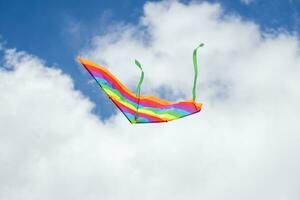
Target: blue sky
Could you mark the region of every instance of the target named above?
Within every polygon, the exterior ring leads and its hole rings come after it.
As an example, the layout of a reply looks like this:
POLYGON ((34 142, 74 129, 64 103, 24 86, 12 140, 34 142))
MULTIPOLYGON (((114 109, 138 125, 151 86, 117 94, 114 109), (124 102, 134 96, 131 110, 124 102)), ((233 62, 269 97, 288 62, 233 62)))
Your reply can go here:
MULTIPOLYGON (((8 0, 0 0, 0 34, 7 48, 16 48, 37 56, 45 60, 48 66, 59 66, 63 71, 71 76, 75 83, 75 87, 91 98, 96 104, 95 113, 102 117, 109 116, 114 108, 112 104, 104 96, 100 91, 91 90, 91 85, 87 84, 87 77, 83 75, 74 59, 78 53, 80 51, 89 45, 89 41, 93 36, 105 33, 105 29, 115 22, 130 23, 136 24, 143 12, 143 6, 146 1, 131 1, 127 0, 119 1, 115 0, 107 1, 88 0, 84 1, 46 1, 30 0, 26 1, 8 0), (76 34, 72 33, 72 29, 76 24, 80 24, 80 30, 76 30, 76 34)), ((262 30, 269 31, 283 30, 290 32, 300 33, 300 0, 278 0, 270 1, 254 0, 247 4, 238 0, 226 1, 213 0, 208 2, 215 2, 220 3, 227 13, 239 15, 244 19, 253 21, 261 26, 262 30)), ((185 3, 189 3, 189 1, 181 1, 185 3)))

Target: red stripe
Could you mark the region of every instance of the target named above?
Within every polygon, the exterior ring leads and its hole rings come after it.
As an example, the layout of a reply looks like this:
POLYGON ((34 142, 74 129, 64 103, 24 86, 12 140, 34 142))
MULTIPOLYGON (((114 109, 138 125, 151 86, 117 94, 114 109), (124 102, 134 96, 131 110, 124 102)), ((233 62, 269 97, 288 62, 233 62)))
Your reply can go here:
MULTIPOLYGON (((107 80, 111 83, 113 83, 115 88, 122 94, 135 103, 138 103, 138 99, 133 95, 125 91, 122 87, 122 86, 126 88, 124 85, 120 86, 119 81, 114 77, 113 77, 105 72, 105 71, 95 67, 85 64, 84 65, 93 75, 93 71, 95 71, 99 73, 107 80), (129 98, 128 97, 129 95, 129 98)), ((166 106, 170 106, 173 104, 169 104, 165 105, 161 104, 156 101, 151 100, 147 99, 140 99, 140 104, 144 106, 159 108, 161 108, 166 106)))
MULTIPOLYGON (((83 64, 92 75, 94 71, 95 72, 100 73, 103 77, 105 79, 111 83, 121 94, 131 101, 138 104, 138 100, 135 95, 124 90, 122 87, 126 88, 128 90, 124 85, 113 76, 100 68, 95 67, 87 64, 83 64)), ((174 104, 170 104, 164 105, 157 102, 157 101, 146 99, 141 98, 140 101, 140 105, 144 106, 145 107, 151 107, 160 109, 167 108, 175 108, 183 110, 190 112, 194 111, 195 106, 193 102, 179 102, 174 104)))

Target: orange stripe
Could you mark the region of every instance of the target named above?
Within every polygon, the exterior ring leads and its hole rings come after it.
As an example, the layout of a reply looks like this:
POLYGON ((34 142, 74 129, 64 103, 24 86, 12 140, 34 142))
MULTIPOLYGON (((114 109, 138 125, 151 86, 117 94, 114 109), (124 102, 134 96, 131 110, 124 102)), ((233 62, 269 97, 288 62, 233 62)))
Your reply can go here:
MULTIPOLYGON (((136 95, 132 92, 125 86, 112 74, 105 68, 99 65, 98 64, 86 59, 78 57, 78 59, 83 65, 87 65, 92 67, 97 68, 105 73, 119 85, 126 93, 134 98, 136 98, 136 95)), ((146 103, 152 103, 159 104, 162 106, 169 106, 174 104, 172 102, 158 98, 154 96, 140 96, 140 100, 141 102, 143 101, 146 103)), ((201 109, 202 105, 201 103, 196 103, 195 101, 191 100, 186 100, 188 101, 177 102, 180 103, 191 103, 195 105, 198 109, 201 109)))
MULTIPOLYGON (((135 98, 136 95, 133 93, 126 87, 112 74, 105 68, 93 62, 83 58, 78 58, 79 61, 84 65, 88 65, 92 67, 97 68, 102 71, 103 71, 109 76, 117 83, 118 83, 121 88, 127 93, 135 98)), ((163 106, 167 106, 172 104, 172 102, 165 100, 163 100, 153 96, 140 96, 140 100, 153 101, 151 102, 159 104, 163 106)))

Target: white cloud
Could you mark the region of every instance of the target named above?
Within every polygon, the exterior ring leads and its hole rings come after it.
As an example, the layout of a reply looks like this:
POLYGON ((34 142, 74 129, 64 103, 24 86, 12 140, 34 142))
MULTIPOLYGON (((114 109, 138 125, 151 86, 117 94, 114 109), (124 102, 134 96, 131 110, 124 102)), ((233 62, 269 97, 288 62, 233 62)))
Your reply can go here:
POLYGON ((121 80, 131 86, 135 86, 138 79, 139 73, 133 63, 133 58, 138 58, 143 65, 146 75, 146 79, 143 88, 149 93, 153 93, 149 89, 157 88, 161 86, 172 87, 174 93, 183 93, 190 98, 193 79, 192 54, 193 48, 201 42, 207 44, 204 48, 199 50, 200 80, 205 80, 208 76, 210 80, 218 81, 218 79, 224 80, 224 76, 227 72, 220 71, 230 67, 232 64, 236 65, 247 58, 250 51, 255 51, 258 45, 262 40, 258 26, 254 23, 241 21, 237 16, 224 16, 219 5, 213 5, 206 3, 200 4, 185 5, 178 3, 163 2, 157 4, 151 3, 145 4, 145 15, 141 20, 139 26, 115 26, 110 33, 104 36, 94 37, 92 45, 95 47, 84 53, 86 56, 100 63, 109 67, 121 80), (233 56, 237 58, 232 60, 233 56), (144 42, 146 37, 147 42, 144 42))
POLYGON ((107 34, 93 39, 93 48, 85 52, 88 57, 105 64, 127 84, 135 85, 139 71, 131 64, 133 58, 139 58, 144 65, 147 80, 144 85, 146 92, 157 91, 161 86, 170 87, 174 93, 182 93, 189 97, 191 93, 193 71, 191 58, 192 48, 201 40, 207 45, 199 51, 200 69, 199 100, 204 103, 204 110, 199 114, 170 123, 139 126, 131 126, 120 113, 104 123, 91 113, 93 104, 79 92, 74 90, 72 79, 55 68, 46 67, 44 62, 34 56, 14 50, 5 50, 5 66, 0 69, 0 199, 14 200, 19 199, 79 199, 147 199, 252 199, 299 199, 300 157, 300 139, 298 122, 300 110, 299 68, 300 64, 299 39, 287 34, 267 35, 262 33, 256 24, 243 21, 236 16, 224 16, 220 6, 205 3, 184 5, 173 1, 171 2, 149 3, 145 5, 145 15, 140 22, 146 29, 140 30, 140 26, 119 26, 107 34), (147 34, 148 42, 143 41, 147 34))
POLYGON ((254 0, 241 0, 241 2, 247 5, 248 5, 254 2, 254 0))

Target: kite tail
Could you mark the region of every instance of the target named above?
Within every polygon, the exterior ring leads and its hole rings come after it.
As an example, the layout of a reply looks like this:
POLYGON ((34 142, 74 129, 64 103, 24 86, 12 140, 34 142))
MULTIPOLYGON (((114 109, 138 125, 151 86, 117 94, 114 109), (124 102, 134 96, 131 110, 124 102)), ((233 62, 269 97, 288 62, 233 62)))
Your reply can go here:
POLYGON ((141 86, 144 79, 144 73, 142 68, 141 65, 138 60, 135 60, 135 63, 137 66, 141 71, 141 76, 139 82, 137 86, 136 92, 136 96, 138 99, 137 109, 136 111, 135 120, 137 120, 138 116, 138 111, 140 102, 140 98, 141 86))
POLYGON ((195 101, 196 97, 196 86, 198 74, 198 70, 197 57, 197 51, 199 48, 204 46, 204 44, 202 43, 196 47, 193 52, 193 57, 194 73, 194 77, 193 92, 193 101, 195 101))

